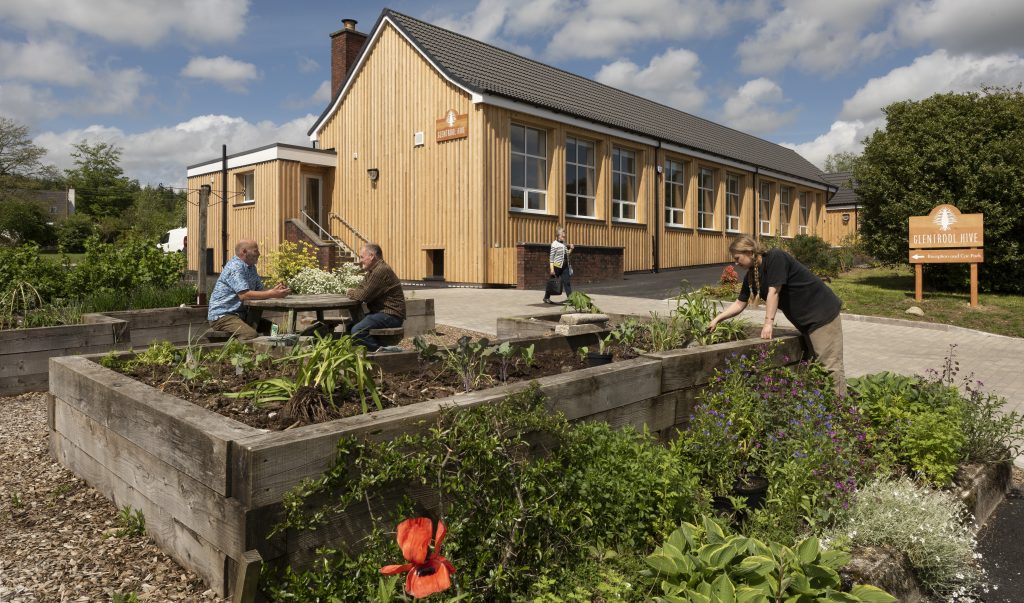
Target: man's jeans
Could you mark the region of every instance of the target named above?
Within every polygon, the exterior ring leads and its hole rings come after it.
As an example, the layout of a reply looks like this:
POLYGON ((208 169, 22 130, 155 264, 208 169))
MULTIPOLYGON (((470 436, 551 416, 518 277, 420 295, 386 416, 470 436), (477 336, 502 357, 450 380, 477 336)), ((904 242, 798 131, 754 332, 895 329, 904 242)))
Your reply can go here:
POLYGON ((402 326, 404 320, 395 316, 383 313, 371 313, 366 316, 359 322, 353 326, 350 332, 353 338, 366 347, 368 351, 373 352, 380 348, 380 343, 368 332, 372 329, 383 328, 396 328, 402 326))

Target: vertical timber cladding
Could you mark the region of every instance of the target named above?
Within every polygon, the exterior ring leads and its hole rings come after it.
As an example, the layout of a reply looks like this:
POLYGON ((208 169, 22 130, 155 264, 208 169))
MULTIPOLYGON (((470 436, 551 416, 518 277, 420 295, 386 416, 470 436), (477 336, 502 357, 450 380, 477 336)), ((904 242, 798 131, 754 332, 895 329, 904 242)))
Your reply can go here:
MULTIPOLYGON (((285 197, 281 195, 280 181, 278 169, 281 162, 271 161, 228 170, 228 260, 233 255, 235 243, 244 238, 254 239, 259 243, 262 255, 257 268, 261 275, 266 274, 268 254, 277 249, 283 237, 283 230, 280 205, 285 197), (239 175, 253 172, 254 202, 246 204, 238 179, 239 175)), ((199 187, 205 184, 212 187, 207 214, 207 247, 213 250, 213 272, 220 272, 223 265, 222 226, 221 171, 195 176, 188 179, 188 265, 189 270, 198 270, 200 246, 194 243, 198 241, 199 187)))
POLYGON ((554 239, 556 226, 563 223, 567 229, 567 240, 575 245, 611 246, 624 248, 624 267, 625 271, 648 270, 652 264, 652 239, 654 210, 656 148, 498 107, 486 106, 483 110, 489 128, 485 143, 484 155, 487 159, 487 178, 484 191, 485 204, 491 209, 486 226, 490 243, 489 264, 492 283, 516 284, 515 245, 519 242, 548 244, 554 239), (544 130, 547 134, 547 189, 546 210, 543 214, 511 211, 510 206, 510 131, 512 122, 544 130), (595 142, 596 157, 596 198, 594 219, 567 217, 565 205, 565 140, 568 135, 595 142), (637 174, 637 223, 623 223, 611 221, 612 171, 612 150, 614 146, 636 152, 637 174))
MULTIPOLYGON (((446 80, 400 35, 388 24, 370 48, 339 108, 329 117, 319 134, 320 148, 337 150, 337 166, 331 201, 334 211, 364 236, 382 244, 385 258, 402 279, 420 279, 427 276, 427 249, 444 249, 445 280, 452 282, 486 283, 486 267, 481 255, 486 243, 483 225, 482 184, 485 169, 479 155, 484 131, 482 116, 465 93, 446 80), (439 143, 435 141, 435 124, 449 110, 469 116, 469 137, 439 143), (379 178, 374 184, 367 175, 367 169, 379 169, 379 178), (416 132, 424 132, 424 145, 413 146, 416 132)), ((348 241, 346 226, 331 218, 329 227, 334 235, 348 241)))

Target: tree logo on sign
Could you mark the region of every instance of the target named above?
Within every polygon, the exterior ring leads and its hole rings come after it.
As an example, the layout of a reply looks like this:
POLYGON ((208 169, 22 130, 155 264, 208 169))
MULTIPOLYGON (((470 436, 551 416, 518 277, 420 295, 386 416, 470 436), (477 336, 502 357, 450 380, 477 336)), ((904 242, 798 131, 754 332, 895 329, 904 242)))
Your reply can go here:
POLYGON ((957 218, 951 210, 947 208, 941 208, 932 220, 939 227, 941 231, 948 231, 952 225, 958 221, 957 218))

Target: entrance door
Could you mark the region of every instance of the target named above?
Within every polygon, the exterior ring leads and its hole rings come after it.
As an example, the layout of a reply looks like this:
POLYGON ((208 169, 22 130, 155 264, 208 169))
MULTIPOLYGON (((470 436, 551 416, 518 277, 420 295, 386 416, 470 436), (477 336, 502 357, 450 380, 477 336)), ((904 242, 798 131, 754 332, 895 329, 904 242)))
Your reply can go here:
POLYGON ((322 229, 323 225, 322 214, 322 180, 320 176, 307 176, 303 177, 303 210, 307 216, 306 223, 317 235, 322 237, 322 229))

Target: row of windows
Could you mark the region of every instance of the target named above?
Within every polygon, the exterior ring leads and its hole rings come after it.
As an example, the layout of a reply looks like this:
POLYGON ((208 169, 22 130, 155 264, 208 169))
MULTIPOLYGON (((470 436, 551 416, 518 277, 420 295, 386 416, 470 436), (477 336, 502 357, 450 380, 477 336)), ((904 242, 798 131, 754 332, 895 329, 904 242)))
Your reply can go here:
MULTIPOLYGON (((517 210, 547 212, 547 131, 523 125, 511 124, 511 207, 517 210)), ((565 192, 566 216, 597 218, 596 175, 597 152, 595 142, 567 135, 565 146, 566 188, 565 192)), ((620 221, 637 221, 637 155, 635 151, 612 147, 612 183, 611 218, 620 221)), ((684 162, 670 159, 665 164, 665 222, 669 225, 686 227, 686 204, 687 182, 684 162)), ((716 197, 713 169, 700 167, 697 176, 697 229, 715 229, 716 197)), ((725 179, 726 213, 726 231, 740 231, 741 189, 741 176, 727 172, 725 179)), ((793 189, 783 186, 780 192, 780 217, 779 232, 788 236, 793 189)), ((772 182, 762 182, 760 188, 760 215, 770 217, 772 209, 772 182)), ((802 191, 799 196, 799 234, 806 234, 809 215, 809 197, 802 191)), ((760 220, 760 233, 766 235, 772 235, 770 218, 760 220)))

